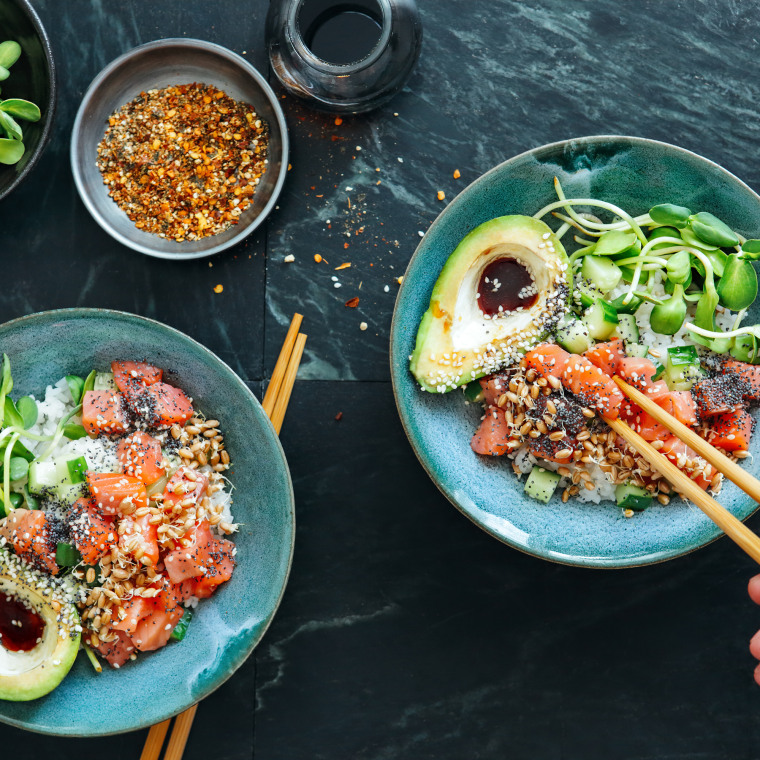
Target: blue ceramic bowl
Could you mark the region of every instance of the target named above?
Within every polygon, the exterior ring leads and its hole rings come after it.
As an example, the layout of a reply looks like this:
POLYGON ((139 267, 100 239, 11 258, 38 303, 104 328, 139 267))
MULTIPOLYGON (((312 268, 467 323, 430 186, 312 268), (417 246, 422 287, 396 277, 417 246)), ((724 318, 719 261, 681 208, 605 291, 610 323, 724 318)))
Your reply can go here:
POLYGON ((254 395, 225 363, 194 340, 160 323, 126 313, 94 309, 65 309, 26 316, 0 326, 0 351, 7 353, 12 363, 14 394, 39 393, 67 373, 85 375, 91 368, 108 369, 113 358, 143 358, 171 372, 170 378, 193 398, 195 406, 219 420, 234 464, 229 476, 235 487, 233 513, 241 526, 234 539, 237 546, 237 566, 232 578, 211 599, 200 602, 185 640, 147 654, 118 671, 106 667, 101 675, 96 674, 83 653, 59 688, 39 700, 24 703, 0 702, 0 720, 19 727, 48 734, 90 736, 118 733, 146 727, 177 714, 208 695, 232 675, 252 651, 270 624, 285 588, 292 556, 294 533, 294 501, 288 467, 277 436, 254 395))
MULTIPOLYGON (((535 556, 567 564, 604 568, 638 566, 673 558, 703 546, 722 534, 694 505, 676 500, 665 508, 658 505, 628 520, 614 504, 591 505, 572 500, 564 505, 556 495, 547 506, 525 496, 506 459, 479 457, 470 450, 470 440, 481 415, 480 405, 465 406, 461 392, 438 396, 420 391, 407 367, 414 345, 418 324, 429 303, 432 288, 445 261, 461 239, 476 226, 496 216, 514 213, 531 215, 555 198, 552 178, 558 175, 568 197, 592 197, 609 200, 638 215, 657 203, 670 202, 712 212, 749 238, 760 234, 760 198, 747 185, 716 164, 693 153, 664 143, 634 137, 594 136, 553 143, 516 156, 483 175, 454 199, 428 230, 409 264, 397 300, 391 334, 391 368, 396 402, 405 431, 421 463, 445 496, 478 526, 505 543, 535 556)), ((740 519, 746 519, 759 506, 729 482, 721 490, 720 501, 740 519)), ((760 322, 760 309, 756 301, 746 323, 760 322)), ((751 442, 755 455, 760 449, 760 435, 751 442)), ((757 476, 757 459, 746 467, 757 476)))

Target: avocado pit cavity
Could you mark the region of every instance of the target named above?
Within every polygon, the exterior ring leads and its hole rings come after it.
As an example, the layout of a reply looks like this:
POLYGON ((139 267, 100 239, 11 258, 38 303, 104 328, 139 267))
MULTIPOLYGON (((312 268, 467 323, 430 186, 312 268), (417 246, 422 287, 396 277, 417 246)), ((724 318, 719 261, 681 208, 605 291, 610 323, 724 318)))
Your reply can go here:
POLYGON ((492 261, 483 269, 478 287, 477 300, 480 308, 484 315, 491 317, 521 309, 529 309, 535 304, 538 298, 538 291, 533 277, 529 270, 520 262, 513 258, 501 257, 492 261))
POLYGON ((30 605, 26 604, 19 598, 6 595, 3 591, 0 595, 0 646, 12 652, 28 652, 35 648, 41 641, 45 630, 45 623, 42 617, 30 605))

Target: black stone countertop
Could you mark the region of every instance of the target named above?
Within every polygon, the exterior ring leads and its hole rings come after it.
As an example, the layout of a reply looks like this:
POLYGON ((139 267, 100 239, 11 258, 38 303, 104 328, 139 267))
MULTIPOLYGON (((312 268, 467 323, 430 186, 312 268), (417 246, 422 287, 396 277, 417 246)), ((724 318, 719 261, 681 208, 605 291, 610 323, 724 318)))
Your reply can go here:
MULTIPOLYGON (((78 305, 128 310, 166 322, 206 344, 260 392, 294 310, 304 312, 309 345, 282 434, 296 489, 298 530, 292 578, 278 615, 252 658, 230 681, 200 705, 185 759, 296 760, 303 758, 486 758, 583 760, 747 760, 760 757, 760 688, 754 685, 747 641, 760 624, 760 612, 745 595, 753 564, 726 539, 679 560, 644 569, 610 572, 566 568, 522 555, 487 536, 450 506, 420 468, 397 419, 388 374, 388 336, 397 283, 420 237, 443 207, 438 189, 450 199, 481 173, 518 152, 558 139, 589 134, 631 134, 665 140, 699 152, 760 189, 758 44, 760 8, 738 0, 526 0, 420 0, 425 36, 422 59, 404 91, 386 107, 368 116, 344 118, 342 124, 283 97, 292 143, 291 171, 278 207, 261 231, 236 248, 210 260, 174 263, 146 258, 116 244, 90 217, 75 192, 68 161, 69 134, 81 96, 95 74, 114 57, 143 42, 167 36, 199 37, 225 45, 266 71, 263 31, 267 2, 34 0, 55 46, 61 95, 52 143, 31 178, 0 205, 2 279, 0 322, 38 310, 78 305), (333 288, 334 265, 352 263, 333 288), (343 304, 356 294, 362 299, 357 310, 343 304), (316 265, 315 252, 331 263, 316 265)), ((0 725, 1 757, 138 758, 146 732, 93 740, 45 738, 0 725)))

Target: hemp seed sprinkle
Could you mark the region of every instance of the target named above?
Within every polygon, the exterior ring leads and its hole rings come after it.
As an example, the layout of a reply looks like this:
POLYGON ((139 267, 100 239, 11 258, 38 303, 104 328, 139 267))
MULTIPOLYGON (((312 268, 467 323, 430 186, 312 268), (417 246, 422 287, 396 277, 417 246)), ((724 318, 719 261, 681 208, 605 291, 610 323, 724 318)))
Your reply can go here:
POLYGON ((250 206, 255 190, 267 168, 268 127, 250 105, 233 99, 212 85, 193 83, 145 91, 108 117, 109 125, 97 150, 97 164, 111 197, 139 229, 180 242, 218 234, 238 222, 243 211, 250 206))

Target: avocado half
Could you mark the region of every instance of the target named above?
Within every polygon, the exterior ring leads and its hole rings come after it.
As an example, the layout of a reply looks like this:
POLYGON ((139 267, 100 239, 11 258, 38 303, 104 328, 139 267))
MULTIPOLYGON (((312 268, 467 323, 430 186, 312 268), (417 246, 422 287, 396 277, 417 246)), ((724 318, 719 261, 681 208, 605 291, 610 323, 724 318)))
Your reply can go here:
POLYGON ((422 318, 410 364, 410 370, 425 391, 443 393, 517 362, 524 351, 541 340, 559 321, 566 311, 571 289, 568 258, 560 241, 545 223, 530 216, 510 215, 495 218, 478 226, 463 239, 447 260, 434 286, 429 308, 422 318), (513 259, 528 270, 538 296, 529 308, 503 312, 492 316, 484 314, 478 300, 478 291, 484 269, 499 259, 513 259))
POLYGON ((44 629, 39 642, 29 651, 13 651, 3 646, 0 638, 0 699, 12 701, 28 701, 44 696, 57 687, 70 670, 78 653, 81 631, 80 619, 75 605, 70 602, 54 580, 40 573, 6 550, 0 549, 0 605, 8 598, 17 599, 38 614, 44 620, 44 629))

